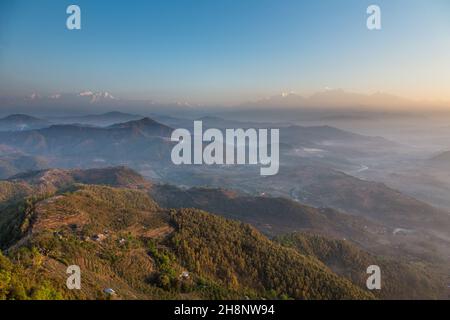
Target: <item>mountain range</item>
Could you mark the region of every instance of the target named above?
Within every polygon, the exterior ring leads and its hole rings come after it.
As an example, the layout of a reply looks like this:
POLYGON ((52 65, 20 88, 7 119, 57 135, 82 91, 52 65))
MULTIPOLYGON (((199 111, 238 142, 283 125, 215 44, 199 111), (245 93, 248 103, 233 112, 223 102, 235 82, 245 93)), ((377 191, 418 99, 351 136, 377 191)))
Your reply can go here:
POLYGON ((22 131, 27 130, 40 129, 49 126, 50 122, 46 120, 22 114, 14 114, 0 119, 0 131, 22 131))
MULTIPOLYGON (((346 110, 363 111, 373 113, 387 112, 391 114, 397 112, 407 113, 415 109, 432 108, 437 110, 446 107, 449 103, 438 101, 414 101, 387 93, 377 92, 370 94, 352 92, 341 89, 327 89, 303 96, 292 92, 286 92, 261 99, 237 104, 233 106, 215 105, 215 111, 222 112, 250 109, 257 109, 261 112, 270 110, 289 109, 330 110, 346 110)), ((81 112, 88 113, 93 109, 106 111, 111 110, 127 111, 134 113, 152 112, 166 114, 170 113, 203 112, 212 105, 199 105, 186 102, 159 102, 148 99, 141 100, 134 98, 121 98, 107 91, 100 91, 87 90, 76 93, 64 93, 44 94, 34 93, 28 96, 1 96, 0 101, 4 110, 18 110, 25 113, 33 110, 49 114, 56 114, 63 106, 65 116, 69 111, 75 114, 81 112)))
POLYGON ((170 103, 160 103, 150 100, 128 99, 118 97, 107 91, 102 91, 86 90, 81 92, 71 93, 64 93, 44 94, 34 93, 28 96, 4 96, 0 97, 0 102, 3 112, 37 112, 42 115, 50 115, 60 118, 70 117, 71 113, 75 117, 81 113, 88 114, 95 110, 101 112, 110 112, 110 110, 118 110, 122 112, 142 113, 143 112, 160 112, 164 114, 168 111, 174 112, 185 111, 191 108, 189 104, 176 102, 170 103))
MULTIPOLYGON (((271 240, 248 224, 224 218, 198 209, 164 208, 160 206, 162 193, 158 200, 153 198, 155 184, 146 181, 136 173, 124 167, 91 170, 49 170, 25 174, 0 183, 1 194, 0 245, 7 255, 0 255, 0 269, 3 275, 0 297, 11 299, 107 299, 165 299, 172 298, 195 299, 201 298, 218 299, 270 298, 283 299, 360 299, 387 298, 439 298, 443 291, 443 279, 438 270, 431 266, 421 265, 373 255, 357 248, 355 244, 302 233, 281 236, 271 240), (382 265, 387 289, 378 293, 368 292, 364 285, 366 263, 378 263, 382 265), (65 290, 65 269, 72 264, 78 264, 83 271, 83 286, 81 291, 65 290), (112 288, 116 294, 112 297, 105 293, 105 288, 112 288)), ((320 215, 316 209, 309 208, 309 215, 320 215)), ((266 208, 272 207, 268 198, 266 208)), ((206 189, 204 198, 210 196, 206 189)))
MULTIPOLYGON (((86 167, 123 164, 139 169, 148 162, 170 159, 170 148, 172 144, 169 139, 173 128, 149 118, 144 118, 136 115, 112 112, 104 114, 76 117, 54 118, 50 121, 61 121, 53 123, 48 122, 44 128, 32 130, 0 132, 0 145, 11 149, 14 153, 21 152, 30 156, 46 156, 53 167, 66 167, 81 166, 86 167)), ((302 150, 322 150, 321 161, 327 161, 332 158, 345 163, 345 154, 363 154, 383 149, 385 153, 396 148, 394 144, 381 138, 365 136, 351 133, 328 126, 304 127, 286 124, 281 129, 282 151, 286 153, 293 153, 295 159, 302 150)), ((243 128, 268 126, 277 128, 278 124, 231 121, 215 117, 205 117, 200 119, 205 128, 212 127, 225 128, 230 127, 243 128)), ((160 117, 163 121, 167 121, 175 128, 184 128, 191 129, 194 121, 180 118, 160 117)))
POLYGON ((51 120, 59 124, 77 124, 97 126, 101 126, 103 127, 112 125, 117 123, 121 123, 125 122, 138 120, 143 118, 142 116, 115 111, 99 114, 93 114, 81 116, 69 116, 53 118, 51 120))
MULTIPOLYGON (((160 121, 135 115, 114 112, 77 118, 52 119, 42 128, 23 130, 17 128, 0 133, 0 221, 0 245, 5 254, 0 257, 0 272, 5 269, 10 280, 5 298, 29 298, 34 296, 94 299, 111 297, 102 290, 113 287, 119 294, 115 298, 279 298, 309 299, 400 298, 443 298, 450 257, 449 214, 377 182, 361 180, 339 170, 356 166, 351 160, 394 153, 398 145, 383 138, 366 136, 327 126, 304 127, 285 123, 280 125, 282 161, 278 175, 266 178, 260 176, 249 166, 175 166, 169 161, 173 143, 169 139, 174 128, 191 124, 193 120, 161 116, 160 121), (64 268, 73 261, 88 270, 86 290, 75 294, 64 290, 64 268), (387 273, 387 289, 380 292, 367 292, 364 267, 367 263, 381 265, 387 273), (22 292, 14 291, 17 282, 22 283, 22 292), (26 274, 33 275, 25 282, 26 274)), ((223 119, 219 117, 202 117, 205 127, 257 127, 257 123, 223 119)))
POLYGON ((15 132, 6 132, 0 133, 0 143, 16 149, 22 150, 31 155, 45 156, 52 159, 56 158, 56 165, 61 166, 66 166, 71 163, 82 164, 96 163, 101 164, 106 161, 132 161, 136 159, 145 159, 149 161, 159 159, 171 159, 163 156, 170 153, 170 135, 173 129, 148 118, 137 120, 107 127, 93 127, 81 125, 52 125, 44 129, 15 132))
POLYGON ((400 110, 413 106, 418 106, 422 102, 413 101, 386 93, 378 92, 371 94, 365 94, 349 92, 342 89, 326 89, 326 90, 314 93, 308 96, 302 96, 293 92, 283 93, 253 102, 249 102, 239 105, 244 108, 307 108, 340 109, 362 108, 366 110, 387 110, 391 109, 400 110))

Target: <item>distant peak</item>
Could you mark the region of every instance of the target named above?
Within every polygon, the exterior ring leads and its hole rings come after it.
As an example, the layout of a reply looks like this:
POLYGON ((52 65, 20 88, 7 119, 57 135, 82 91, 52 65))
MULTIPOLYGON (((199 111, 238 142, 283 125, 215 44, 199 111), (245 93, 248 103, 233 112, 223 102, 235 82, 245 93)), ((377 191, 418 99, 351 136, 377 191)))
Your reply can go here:
POLYGON ((149 125, 160 124, 160 123, 148 117, 145 117, 139 120, 136 120, 128 122, 128 124, 138 124, 149 125))
POLYGON ((92 96, 94 93, 91 91, 82 91, 84 92, 80 92, 79 95, 80 96, 92 96))
POLYGON ((32 93, 29 97, 31 100, 35 100, 40 98, 40 95, 34 92, 35 93, 32 93))
POLYGON ((291 91, 289 92, 283 92, 281 93, 281 97, 283 97, 283 98, 291 96, 296 95, 295 92, 291 91))
POLYGON ((122 123, 113 124, 110 128, 125 128, 150 126, 155 127, 155 126, 162 127, 166 127, 165 125, 158 122, 148 117, 144 117, 144 118, 138 120, 134 120, 122 123))
POLYGON ((92 103, 94 103, 100 100, 118 100, 117 98, 110 93, 106 91, 104 92, 95 92, 91 91, 87 90, 89 91, 84 91, 79 93, 79 96, 82 97, 88 97, 92 100, 89 101, 92 103))
POLYGON ((109 111, 111 112, 107 112, 101 115, 105 116, 130 116, 131 114, 124 113, 119 111, 109 111))
POLYGON ((1 119, 4 120, 14 121, 21 120, 40 120, 40 119, 35 117, 24 114, 13 114, 1 119))

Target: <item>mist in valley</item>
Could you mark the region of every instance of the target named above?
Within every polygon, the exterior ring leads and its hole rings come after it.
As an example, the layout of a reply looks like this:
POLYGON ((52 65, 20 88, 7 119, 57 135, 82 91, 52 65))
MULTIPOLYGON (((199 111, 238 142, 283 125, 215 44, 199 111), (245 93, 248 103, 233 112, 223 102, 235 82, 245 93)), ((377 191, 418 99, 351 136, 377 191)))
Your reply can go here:
POLYGON ((442 274, 449 273, 450 254, 450 158, 446 151, 450 149, 450 144, 446 139, 450 133, 447 118, 422 115, 384 116, 377 114, 367 114, 356 119, 350 113, 342 112, 341 116, 328 118, 327 113, 308 113, 308 118, 303 121, 301 112, 285 111, 291 114, 289 121, 281 111, 279 118, 261 113, 250 119, 235 110, 226 112, 180 113, 153 113, 146 114, 111 112, 104 114, 52 117, 26 118, 31 116, 18 115, 0 119, 0 178, 10 181, 22 181, 24 175, 51 168, 72 169, 106 168, 124 166, 135 170, 153 184, 158 185, 155 196, 172 207, 177 204, 181 207, 195 207, 252 224, 270 238, 294 232, 311 232, 355 244, 374 254, 430 263, 442 274), (273 176, 261 176, 257 165, 174 165, 170 159, 171 151, 175 144, 169 137, 175 128, 185 128, 192 131, 194 120, 202 121, 204 128, 216 128, 224 132, 228 128, 276 128, 280 130, 280 172, 273 176), (305 205, 318 210, 311 218, 305 218, 305 205), (279 203, 279 199, 286 199, 286 203, 279 203), (265 203, 263 210, 258 203, 265 203))

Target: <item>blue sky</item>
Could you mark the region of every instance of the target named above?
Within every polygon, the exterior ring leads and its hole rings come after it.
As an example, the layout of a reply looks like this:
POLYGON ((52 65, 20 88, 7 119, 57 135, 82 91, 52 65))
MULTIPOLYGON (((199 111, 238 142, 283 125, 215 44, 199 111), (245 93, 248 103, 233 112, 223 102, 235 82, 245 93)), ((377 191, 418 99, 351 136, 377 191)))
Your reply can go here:
POLYGON ((450 2, 446 0, 340 0, 301 1, 297 0, 160 0, 156 1, 48 0, 0 0, 0 94, 16 94, 74 92, 83 90, 108 91, 125 98, 150 99, 161 101, 184 101, 203 104, 229 104, 271 96, 283 91, 291 91, 306 94, 322 90, 326 87, 361 92, 383 91, 413 98, 450 100, 450 2), (382 31, 369 31, 366 27, 366 7, 371 4, 379 4, 382 10, 382 31), (66 7, 71 4, 80 5, 82 12, 82 30, 70 31, 66 29, 66 7))

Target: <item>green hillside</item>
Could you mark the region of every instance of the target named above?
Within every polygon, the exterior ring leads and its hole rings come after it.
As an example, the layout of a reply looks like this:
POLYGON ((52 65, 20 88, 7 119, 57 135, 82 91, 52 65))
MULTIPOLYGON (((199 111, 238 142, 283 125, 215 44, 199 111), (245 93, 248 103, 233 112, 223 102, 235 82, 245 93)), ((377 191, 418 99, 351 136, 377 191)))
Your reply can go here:
MULTIPOLYGON (((305 225, 319 226, 322 222, 332 228, 332 216, 314 208, 288 204, 282 199, 244 197, 229 193, 217 199, 212 205, 228 218, 221 217, 199 209, 187 209, 179 206, 193 193, 182 194, 177 188, 164 187, 164 193, 156 193, 157 188, 129 169, 120 167, 94 170, 50 170, 26 174, 0 183, 0 245, 3 253, 0 259, 0 299, 7 299, 281 299, 352 299, 441 298, 446 286, 438 270, 424 262, 382 257, 370 254, 348 241, 333 240, 317 235, 302 233, 283 235, 271 240, 248 223, 231 220, 246 215, 249 221, 257 221, 259 211, 265 220, 271 223, 286 215, 295 218, 305 225), (374 263, 382 267, 383 287, 381 292, 370 292, 365 288, 366 268, 374 263), (82 271, 82 289, 70 291, 66 287, 66 270, 69 265, 79 265, 82 271), (108 295, 103 292, 110 287, 118 294, 108 295), (177 195, 184 196, 179 202, 175 201, 177 195), (160 205, 163 194, 164 209, 160 205), (246 208, 251 211, 245 215, 246 208)), ((195 191, 195 205, 203 203, 215 191, 199 189, 195 191)))
MULTIPOLYGON (((146 298, 150 299, 173 298, 242 298, 246 296, 256 298, 339 299, 372 298, 371 294, 363 291, 347 280, 336 275, 316 259, 306 257, 293 250, 272 242, 250 226, 222 218, 197 210, 162 210, 142 191, 101 186, 76 185, 76 189, 72 191, 17 207, 16 218, 19 226, 12 230, 18 242, 8 248, 8 261, 3 256, 2 272, 6 274, 14 269, 14 283, 23 281, 26 276, 25 297, 33 297, 33 293, 43 286, 52 297, 92 299, 106 298, 102 292, 106 288, 113 288, 120 298, 146 298), (66 267, 73 264, 79 265, 83 273, 83 286, 81 291, 70 291, 65 288, 66 267), (188 279, 180 278, 184 270, 190 273, 188 279)), ((3 297, 16 298, 14 285, 2 279, 3 297)))
POLYGON ((382 290, 373 292, 378 298, 387 299, 394 297, 397 299, 420 299, 424 297, 436 299, 440 299, 444 297, 446 292, 444 284, 446 280, 445 271, 434 267, 426 263, 417 261, 409 262, 403 259, 394 260, 390 258, 373 255, 360 249, 349 241, 335 240, 307 233, 295 233, 278 237, 276 241, 288 247, 294 248, 300 253, 304 255, 317 258, 331 269, 338 274, 347 278, 362 288, 366 288, 366 278, 367 280, 366 268, 371 265, 378 265, 382 271, 382 290))

